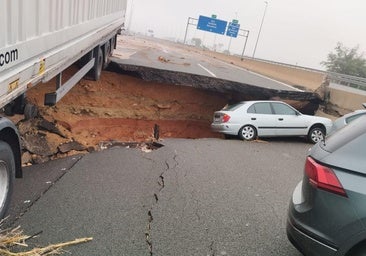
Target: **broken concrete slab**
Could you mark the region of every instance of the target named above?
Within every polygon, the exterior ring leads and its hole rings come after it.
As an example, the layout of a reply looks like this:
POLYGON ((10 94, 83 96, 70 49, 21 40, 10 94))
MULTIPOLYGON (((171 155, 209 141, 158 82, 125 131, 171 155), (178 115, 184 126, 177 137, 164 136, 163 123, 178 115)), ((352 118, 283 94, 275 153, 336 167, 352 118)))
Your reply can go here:
POLYGON ((76 141, 72 141, 70 142, 64 143, 59 146, 58 148, 61 153, 67 153, 74 150, 77 151, 82 151, 86 150, 86 147, 80 143, 76 141))
POLYGON ((305 114, 314 114, 322 100, 317 93, 308 91, 282 90, 278 90, 261 87, 217 78, 193 74, 181 72, 159 69, 148 67, 123 64, 112 63, 110 69, 115 72, 119 73, 132 75, 140 78, 146 81, 177 85, 188 86, 200 89, 222 93, 229 99, 229 103, 233 103, 248 100, 269 100, 275 98, 285 101, 297 101, 296 108, 305 114))
POLYGON ((22 139, 22 145, 24 150, 31 152, 29 153, 36 154, 42 156, 51 156, 57 153, 58 152, 58 148, 48 141, 45 135, 38 133, 34 134, 24 134, 21 139, 22 139))
POLYGON ((40 130, 44 130, 58 135, 64 138, 66 137, 56 126, 56 124, 48 121, 42 118, 37 120, 37 126, 40 130))

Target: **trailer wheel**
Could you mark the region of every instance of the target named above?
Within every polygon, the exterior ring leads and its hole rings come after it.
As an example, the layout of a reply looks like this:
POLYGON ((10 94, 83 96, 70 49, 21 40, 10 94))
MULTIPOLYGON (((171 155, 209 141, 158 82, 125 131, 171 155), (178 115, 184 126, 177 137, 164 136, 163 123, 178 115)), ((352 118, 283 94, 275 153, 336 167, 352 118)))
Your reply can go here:
POLYGON ((0 219, 2 219, 9 208, 10 200, 13 188, 13 183, 15 172, 15 162, 13 152, 11 148, 6 142, 0 141, 0 219))
POLYGON ((111 45, 109 41, 107 41, 104 46, 104 58, 103 69, 106 69, 108 66, 110 62, 111 50, 111 45))
POLYGON ((26 98, 25 93, 23 93, 14 100, 13 112, 16 114, 24 114, 24 110, 26 103, 26 98))
POLYGON ((14 102, 9 102, 11 103, 6 104, 3 109, 4 110, 4 114, 7 116, 14 116, 14 110, 13 112, 14 106, 14 102))
POLYGON ((110 42, 111 48, 110 55, 113 55, 114 50, 116 47, 116 37, 118 36, 115 36, 111 38, 110 42))
POLYGON ((103 52, 101 48, 102 47, 98 47, 98 49, 94 51, 95 55, 95 61, 94 66, 92 70, 92 78, 94 81, 98 81, 100 78, 103 67, 104 60, 103 56, 103 52))

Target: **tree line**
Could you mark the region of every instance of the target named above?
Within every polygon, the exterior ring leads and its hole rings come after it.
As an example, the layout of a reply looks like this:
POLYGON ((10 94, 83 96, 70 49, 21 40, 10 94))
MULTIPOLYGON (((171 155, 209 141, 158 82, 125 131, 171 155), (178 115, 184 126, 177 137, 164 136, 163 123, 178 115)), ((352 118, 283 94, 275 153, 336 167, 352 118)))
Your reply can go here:
POLYGON ((346 47, 339 41, 333 52, 330 52, 327 57, 327 60, 320 63, 326 68, 327 71, 354 76, 366 78, 366 60, 362 52, 361 54, 358 46, 351 48, 346 47))

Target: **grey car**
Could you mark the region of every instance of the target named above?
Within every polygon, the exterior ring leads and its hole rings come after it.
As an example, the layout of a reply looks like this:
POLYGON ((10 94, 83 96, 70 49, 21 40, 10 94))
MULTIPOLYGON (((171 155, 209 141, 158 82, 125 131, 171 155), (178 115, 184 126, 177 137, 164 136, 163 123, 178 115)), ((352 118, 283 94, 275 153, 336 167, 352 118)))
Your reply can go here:
MULTIPOLYGON (((333 122, 333 125, 330 130, 328 134, 328 135, 332 134, 338 130, 342 128, 358 118, 364 115, 366 115, 366 109, 361 109, 347 114, 341 117, 340 117, 333 122)), ((363 107, 366 108, 366 103, 362 103, 363 107)))
POLYGON ((287 233, 289 240, 305 255, 319 255, 323 256, 334 255, 342 255, 353 256, 366 255, 366 126, 366 115, 354 121, 329 137, 312 147, 306 159, 303 179, 296 187, 293 193, 288 212, 287 233))

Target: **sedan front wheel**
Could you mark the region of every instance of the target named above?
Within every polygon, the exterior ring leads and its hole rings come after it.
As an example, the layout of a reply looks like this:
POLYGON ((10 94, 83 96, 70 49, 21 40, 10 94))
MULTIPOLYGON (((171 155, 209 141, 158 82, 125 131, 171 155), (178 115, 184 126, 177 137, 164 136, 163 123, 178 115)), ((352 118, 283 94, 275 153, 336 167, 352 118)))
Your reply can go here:
POLYGON ((254 127, 250 125, 244 125, 239 131, 239 135, 240 139, 249 141, 255 139, 257 135, 257 131, 256 131, 255 127, 254 127))
POLYGON ((310 142, 315 144, 320 141, 324 140, 325 136, 325 130, 319 127, 315 127, 311 129, 308 134, 308 138, 310 142))

